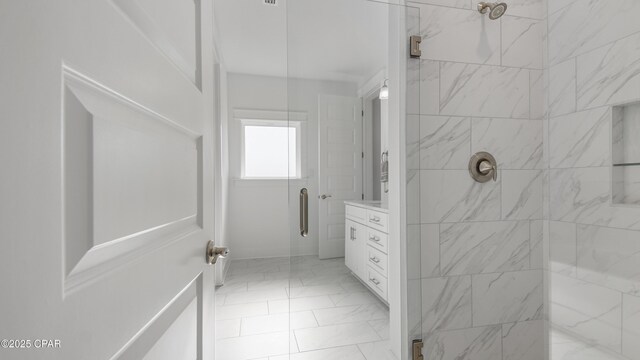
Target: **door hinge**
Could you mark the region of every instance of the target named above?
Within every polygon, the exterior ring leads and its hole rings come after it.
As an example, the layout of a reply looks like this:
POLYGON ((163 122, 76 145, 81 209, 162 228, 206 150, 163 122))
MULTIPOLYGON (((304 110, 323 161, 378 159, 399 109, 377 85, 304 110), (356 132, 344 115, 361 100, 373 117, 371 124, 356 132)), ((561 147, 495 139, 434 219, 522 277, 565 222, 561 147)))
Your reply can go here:
POLYGON ((364 117, 364 110, 361 110, 361 116, 364 117))
POLYGON ((364 194, 361 194, 361 200, 364 200, 364 194))
POLYGON ((413 340, 412 352, 413 356, 412 359, 415 360, 424 360, 423 354, 422 353, 423 343, 422 339, 415 339, 417 340, 413 340))
POLYGON ((365 153, 363 151, 361 154, 362 159, 363 158, 365 157, 365 153))
POLYGON ((413 35, 411 36, 410 37, 410 57, 413 58, 419 58, 421 57, 421 53, 420 44, 422 40, 422 37, 418 35, 413 35))

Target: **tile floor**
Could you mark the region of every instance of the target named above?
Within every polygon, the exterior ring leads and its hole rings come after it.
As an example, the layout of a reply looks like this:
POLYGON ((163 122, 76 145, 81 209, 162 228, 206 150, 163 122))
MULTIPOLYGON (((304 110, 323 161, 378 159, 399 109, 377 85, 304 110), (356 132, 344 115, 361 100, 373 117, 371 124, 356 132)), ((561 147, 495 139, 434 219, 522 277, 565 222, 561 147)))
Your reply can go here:
POLYGON ((216 290, 216 359, 224 360, 395 360, 388 350, 389 328, 388 308, 352 276, 344 264, 344 259, 319 260, 315 255, 302 257, 243 260, 232 261, 224 285, 216 290))

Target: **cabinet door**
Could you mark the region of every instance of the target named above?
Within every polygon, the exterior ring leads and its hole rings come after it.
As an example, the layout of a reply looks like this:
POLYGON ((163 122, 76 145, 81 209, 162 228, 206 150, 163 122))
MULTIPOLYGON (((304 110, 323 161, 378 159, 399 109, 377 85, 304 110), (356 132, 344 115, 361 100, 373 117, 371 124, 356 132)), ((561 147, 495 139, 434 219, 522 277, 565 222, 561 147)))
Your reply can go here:
POLYGON ((345 264, 350 270, 356 274, 358 273, 357 261, 355 261, 356 256, 355 237, 357 230, 357 224, 350 220, 346 220, 345 225, 345 264))
POLYGON ((354 271, 355 274, 363 280, 366 276, 365 250, 367 235, 367 228, 359 223, 353 223, 354 229, 354 240, 352 241, 353 249, 353 260, 355 270, 354 271))

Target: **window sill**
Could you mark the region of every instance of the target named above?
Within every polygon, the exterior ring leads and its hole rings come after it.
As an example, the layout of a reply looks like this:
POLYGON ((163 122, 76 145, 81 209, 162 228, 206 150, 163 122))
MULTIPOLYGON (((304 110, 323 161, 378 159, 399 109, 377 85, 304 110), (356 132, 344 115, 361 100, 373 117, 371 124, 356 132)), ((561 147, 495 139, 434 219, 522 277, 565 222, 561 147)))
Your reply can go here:
POLYGON ((277 187, 287 187, 289 183, 300 182, 305 182, 309 179, 306 177, 301 178, 233 178, 232 180, 235 186, 262 187, 270 187, 268 186, 277 187))
POLYGON ((280 181, 297 180, 301 180, 304 178, 289 178, 283 177, 285 178, 236 178, 233 180, 240 181, 280 181))

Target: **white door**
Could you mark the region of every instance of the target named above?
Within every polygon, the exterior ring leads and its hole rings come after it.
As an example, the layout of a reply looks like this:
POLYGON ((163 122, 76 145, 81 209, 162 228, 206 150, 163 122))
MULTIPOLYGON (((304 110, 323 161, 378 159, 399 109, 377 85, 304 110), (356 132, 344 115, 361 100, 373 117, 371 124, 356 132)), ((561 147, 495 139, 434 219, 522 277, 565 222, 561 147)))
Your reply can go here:
POLYGON ((323 259, 341 257, 345 255, 345 200, 359 200, 362 196, 362 107, 361 99, 352 97, 321 95, 319 99, 319 195, 319 257, 323 259))
POLYGON ((212 127, 214 108, 212 100, 212 6, 210 0, 82 0, 37 0, 29 1, 3 1, 0 5, 0 131, 0 292, 0 339, 8 339, 0 350, 0 359, 213 359, 213 267, 205 265, 205 246, 213 234, 212 127))

